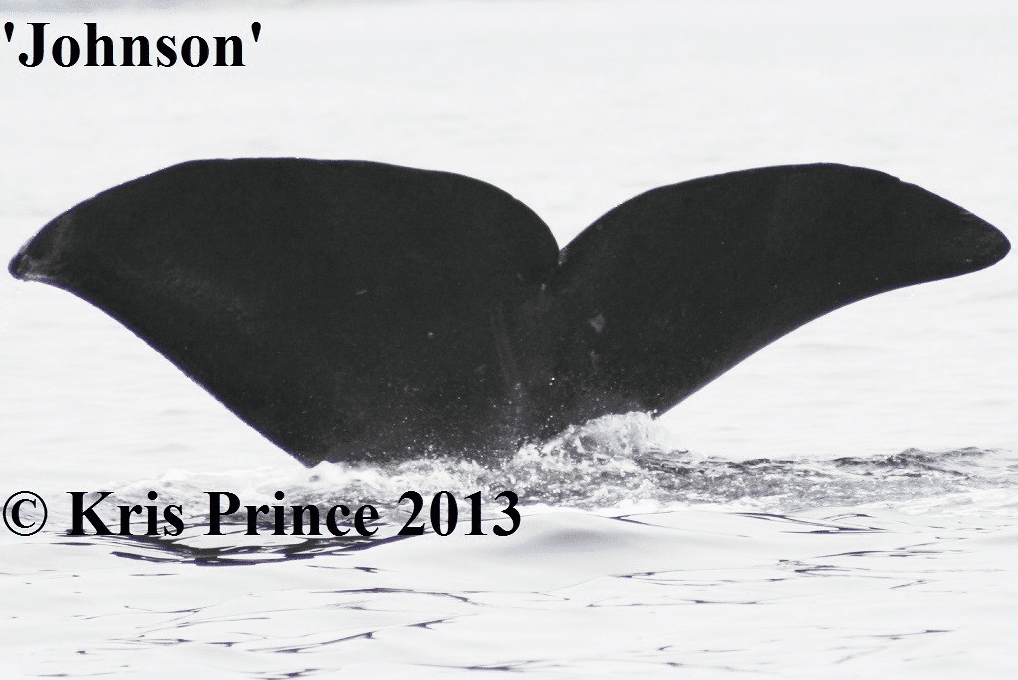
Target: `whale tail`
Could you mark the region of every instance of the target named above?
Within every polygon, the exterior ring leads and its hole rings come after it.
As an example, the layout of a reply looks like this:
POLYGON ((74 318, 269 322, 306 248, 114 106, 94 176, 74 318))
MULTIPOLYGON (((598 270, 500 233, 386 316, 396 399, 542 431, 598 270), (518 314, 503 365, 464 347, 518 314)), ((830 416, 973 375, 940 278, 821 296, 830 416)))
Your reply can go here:
POLYGON ((1010 246, 1001 232, 952 203, 881 172, 836 165, 785 166, 736 172, 653 189, 611 210, 560 251, 549 229, 529 208, 496 187, 464 176, 367 162, 290 159, 197 160, 168 168, 101 193, 49 222, 11 261, 11 274, 64 288, 117 318, 250 425, 302 462, 416 455, 429 448, 463 451, 507 449, 593 417, 635 410, 663 412, 770 342, 829 311, 880 292, 978 270, 1003 258, 1010 246))

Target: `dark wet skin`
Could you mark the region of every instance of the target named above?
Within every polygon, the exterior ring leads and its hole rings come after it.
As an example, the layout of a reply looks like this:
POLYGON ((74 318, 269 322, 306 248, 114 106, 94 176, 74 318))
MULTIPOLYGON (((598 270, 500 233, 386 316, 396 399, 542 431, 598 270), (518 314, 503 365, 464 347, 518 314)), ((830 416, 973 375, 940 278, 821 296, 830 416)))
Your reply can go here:
POLYGON ((996 228, 934 194, 877 171, 834 165, 783 166, 732 173, 654 189, 621 205, 590 226, 560 252, 547 225, 523 204, 491 185, 459 175, 364 162, 285 159, 191 161, 121 185, 80 204, 45 226, 9 263, 12 276, 62 287, 114 316, 272 442, 304 462, 417 456, 428 450, 475 453, 506 450, 599 415, 637 410, 662 413, 763 346, 828 311, 881 292, 976 271, 1003 259, 1010 244, 996 228))

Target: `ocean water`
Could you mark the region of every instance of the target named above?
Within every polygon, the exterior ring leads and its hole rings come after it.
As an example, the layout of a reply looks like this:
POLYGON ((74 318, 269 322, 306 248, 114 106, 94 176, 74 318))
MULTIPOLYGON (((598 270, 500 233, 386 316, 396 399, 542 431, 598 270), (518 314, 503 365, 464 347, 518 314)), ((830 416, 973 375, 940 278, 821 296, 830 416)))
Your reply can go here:
MULTIPOLYGON (((1012 677, 1018 662, 1011 634, 1018 622, 1018 358, 1018 259, 1012 256, 984 272, 885 294, 827 315, 759 352, 661 418, 626 413, 583 424, 505 459, 472 461, 432 455, 401 465, 303 467, 254 433, 159 355, 103 314, 60 290, 0 276, 0 498, 32 489, 49 503, 49 524, 33 537, 18 537, 0 526, 0 646, 11 677, 506 677, 886 677, 905 678, 1012 677), (271 535, 271 522, 250 537, 242 520, 208 536, 207 491, 233 492, 245 504, 306 503, 376 506, 381 516, 371 539, 271 535), (101 507, 178 503, 186 530, 176 537, 70 536, 70 491, 112 492, 101 507), (461 520, 452 535, 397 536, 410 504, 397 499, 411 489, 429 500, 442 490, 458 499, 461 520), (520 527, 508 537, 493 532, 511 523, 495 496, 506 489, 519 495, 520 527), (469 493, 483 497, 482 535, 470 535, 469 493)), ((73 3, 8 3, 0 19, 17 24, 11 41, 0 40, 1 255, 10 256, 49 219, 101 189, 191 158, 265 156, 368 159, 464 173, 501 186, 542 215, 562 245, 612 206, 652 187, 724 171, 787 163, 829 161, 877 168, 937 192, 1018 238, 1018 198, 1011 187, 1018 157, 1017 8, 1004 2, 879 3, 602 0, 190 4, 110 3, 76 14, 73 3), (45 21, 54 35, 83 35, 86 20, 110 35, 245 35, 244 68, 24 68, 16 59, 28 46, 26 22, 45 21), (254 20, 263 25, 259 42, 247 42, 254 20)))

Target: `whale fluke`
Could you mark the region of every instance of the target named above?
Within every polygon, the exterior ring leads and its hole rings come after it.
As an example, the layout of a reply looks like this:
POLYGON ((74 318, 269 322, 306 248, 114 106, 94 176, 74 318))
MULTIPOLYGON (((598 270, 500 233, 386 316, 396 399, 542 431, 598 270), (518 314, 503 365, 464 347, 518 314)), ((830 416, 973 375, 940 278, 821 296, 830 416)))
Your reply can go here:
POLYGON ((255 429, 304 463, 418 455, 429 449, 466 453, 508 449, 593 417, 636 410, 662 413, 757 350, 799 326, 841 306, 895 288, 976 271, 1003 258, 1010 244, 996 228, 936 195, 878 171, 826 164, 761 168, 655 188, 611 210, 560 251, 547 225, 525 205, 493 186, 465 176, 368 162, 294 159, 197 160, 165 169, 100 193, 49 222, 10 262, 11 275, 63 287, 118 319, 255 429))

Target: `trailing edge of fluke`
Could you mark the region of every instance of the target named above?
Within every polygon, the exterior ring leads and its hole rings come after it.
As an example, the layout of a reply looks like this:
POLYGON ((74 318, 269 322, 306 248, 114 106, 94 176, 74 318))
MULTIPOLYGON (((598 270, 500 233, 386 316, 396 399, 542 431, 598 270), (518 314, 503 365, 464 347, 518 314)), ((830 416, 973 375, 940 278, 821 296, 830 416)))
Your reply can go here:
POLYGON ((648 191, 606 213, 560 251, 547 225, 525 205, 492 185, 465 176, 359 161, 242 159, 193 161, 168 168, 100 193, 54 219, 23 247, 10 264, 11 275, 64 288, 118 319, 260 433, 303 462, 416 456, 427 450, 474 453, 507 449, 601 415, 634 411, 664 412, 763 346, 831 310, 881 292, 983 269, 1004 257, 1010 244, 993 226, 930 192, 877 171, 829 164, 761 168, 693 180, 648 191))

